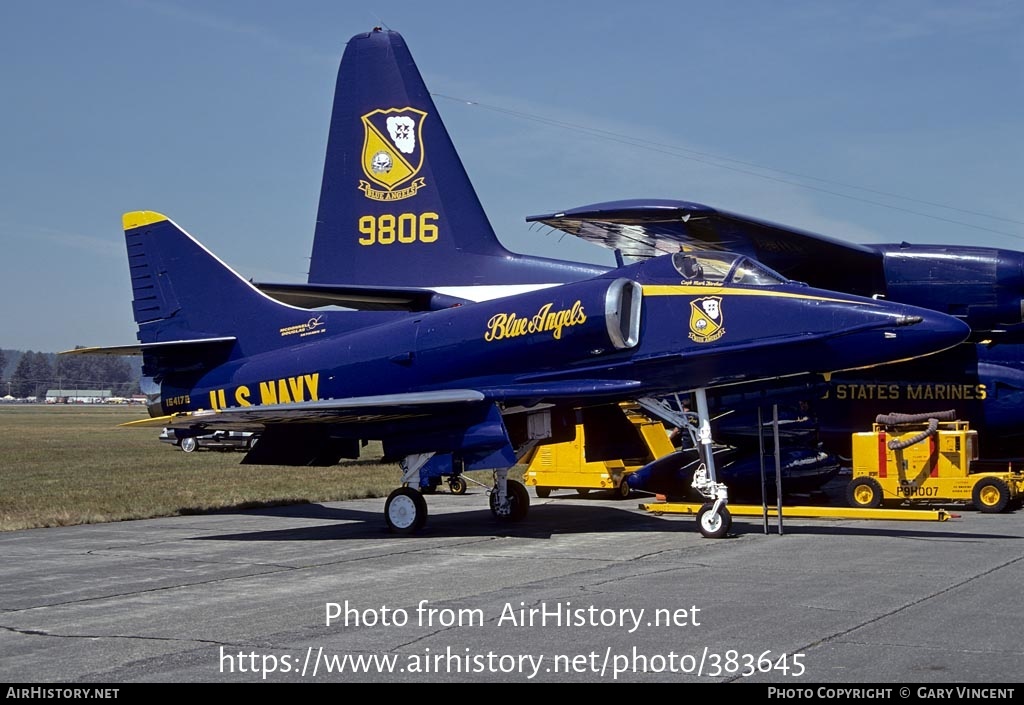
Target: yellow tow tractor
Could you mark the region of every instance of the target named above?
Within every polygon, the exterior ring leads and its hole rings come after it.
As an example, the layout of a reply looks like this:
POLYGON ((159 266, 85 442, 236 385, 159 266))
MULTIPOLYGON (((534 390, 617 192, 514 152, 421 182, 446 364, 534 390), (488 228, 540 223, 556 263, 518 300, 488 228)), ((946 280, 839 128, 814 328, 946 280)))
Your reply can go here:
POLYGON ((967 421, 957 420, 955 410, 928 414, 890 414, 877 416, 872 432, 853 433, 852 456, 852 478, 846 489, 846 500, 851 507, 877 508, 883 505, 962 502, 971 503, 979 511, 989 513, 1003 512, 1019 505, 1024 494, 1024 472, 979 464, 979 441, 977 431, 970 429, 967 421))

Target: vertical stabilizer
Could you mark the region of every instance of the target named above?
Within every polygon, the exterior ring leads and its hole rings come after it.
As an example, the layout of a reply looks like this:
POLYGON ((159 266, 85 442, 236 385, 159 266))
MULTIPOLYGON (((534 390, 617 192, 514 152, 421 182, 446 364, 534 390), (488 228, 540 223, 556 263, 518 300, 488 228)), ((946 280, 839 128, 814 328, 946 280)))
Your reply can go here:
POLYGON ((385 285, 434 288, 510 284, 532 285, 560 283, 594 275, 605 268, 509 253, 498 241, 403 38, 395 31, 377 29, 354 37, 347 44, 339 69, 308 281, 313 284, 385 285))
POLYGON ((248 354, 281 346, 283 339, 280 330, 288 326, 306 325, 311 312, 275 301, 257 289, 167 217, 152 211, 135 211, 124 214, 123 221, 133 294, 133 314, 139 329, 138 340, 145 344, 208 339, 228 336, 238 339, 240 347, 248 354))

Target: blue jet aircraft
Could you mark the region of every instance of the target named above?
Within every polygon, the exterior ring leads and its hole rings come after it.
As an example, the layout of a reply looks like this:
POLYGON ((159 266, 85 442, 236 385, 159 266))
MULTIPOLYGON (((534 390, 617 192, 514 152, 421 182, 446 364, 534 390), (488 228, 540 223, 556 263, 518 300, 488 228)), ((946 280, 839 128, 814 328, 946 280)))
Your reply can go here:
MULTIPOLYGON (((800 451, 791 452, 792 478, 808 489, 830 477, 831 460, 817 466, 819 436, 830 450, 848 455, 850 433, 868 428, 879 411, 926 412, 953 405, 981 431, 983 458, 1019 458, 1024 396, 1024 350, 1022 346, 1024 278, 1021 253, 987 248, 919 245, 857 245, 693 203, 644 200, 601 204, 528 218, 615 250, 619 265, 628 257, 641 259, 686 248, 740 251, 789 276, 822 288, 915 304, 956 316, 971 325, 974 343, 914 361, 857 372, 752 393, 726 389, 714 391, 710 407, 720 413, 791 401, 798 417, 811 420, 813 428, 791 423, 800 451)), ((398 308, 428 310, 581 279, 602 273, 609 268, 509 253, 497 240, 406 45, 398 32, 377 30, 350 39, 339 70, 308 284, 259 284, 262 289, 283 300, 310 307, 334 303, 359 308, 398 308), (416 194, 417 212, 403 213, 383 198, 372 198, 372 155, 384 130, 372 127, 384 115, 408 114, 420 142, 411 152, 416 176, 430 175, 434 189, 416 194), (445 243, 410 243, 412 216, 449 222, 445 243)), ((715 423, 717 437, 751 449, 751 415, 732 412, 715 423)), ((402 173, 415 185, 411 162, 402 173)))
MULTIPOLYGON (((525 486, 507 478, 508 471, 533 445, 572 439, 579 414, 598 418, 624 401, 694 389, 705 444, 711 444, 705 389, 769 385, 936 353, 963 342, 970 330, 960 320, 930 310, 816 289, 786 279, 747 257, 730 253, 676 253, 620 267, 589 278, 487 301, 429 311, 310 310, 273 300, 227 266, 163 214, 138 210, 123 217, 139 344, 74 350, 69 353, 140 354, 151 418, 128 425, 173 429, 181 437, 225 430, 260 432, 260 442, 245 455, 243 464, 332 465, 342 458, 358 458, 363 440, 380 440, 387 455, 401 459, 402 483, 387 499, 384 514, 391 531, 414 532, 425 524, 428 509, 421 492, 407 485, 419 479, 419 470, 434 454, 452 454, 468 470, 493 469, 496 477, 489 504, 498 520, 524 519, 530 502, 525 486)), ((718 482, 708 453, 707 501, 697 520, 704 536, 721 537, 730 529, 727 487, 718 482)), ((444 245, 453 236, 446 216, 429 217, 430 237, 374 245, 391 251, 444 245)), ((425 224, 412 193, 392 204, 409 214, 408 227, 425 224)), ((435 188, 434 176, 413 175, 420 196, 435 188)), ((411 188, 409 180, 374 186, 386 193, 411 188)), ((401 149, 382 136, 374 150, 401 149)), ((367 172, 377 157, 367 154, 367 172)), ((613 446, 616 433, 605 434, 613 446)))

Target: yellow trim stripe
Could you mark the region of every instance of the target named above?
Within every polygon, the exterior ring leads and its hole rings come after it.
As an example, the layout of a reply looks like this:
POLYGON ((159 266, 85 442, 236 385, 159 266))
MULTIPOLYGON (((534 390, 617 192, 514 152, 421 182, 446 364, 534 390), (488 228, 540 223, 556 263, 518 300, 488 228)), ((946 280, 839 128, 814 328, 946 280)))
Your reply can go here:
MULTIPOLYGON (((642 290, 644 296, 699 296, 714 295, 737 296, 754 296, 778 298, 788 298, 845 303, 854 303, 851 299, 834 298, 786 292, 781 292, 764 289, 753 289, 711 286, 663 285, 643 285, 642 290)), ((862 300, 855 303, 866 303, 862 300)))
POLYGON ((123 214, 123 229, 128 230, 164 221, 169 220, 165 215, 151 211, 134 211, 123 214))

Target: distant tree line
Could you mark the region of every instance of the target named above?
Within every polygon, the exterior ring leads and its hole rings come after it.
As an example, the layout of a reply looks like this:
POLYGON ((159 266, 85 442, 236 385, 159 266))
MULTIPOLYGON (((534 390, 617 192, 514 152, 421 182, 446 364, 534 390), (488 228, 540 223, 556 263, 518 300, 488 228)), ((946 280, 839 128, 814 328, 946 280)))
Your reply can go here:
POLYGON ((0 396, 9 394, 17 398, 34 397, 42 399, 48 390, 55 389, 72 390, 110 390, 113 396, 128 396, 139 393, 139 373, 137 367, 132 365, 127 357, 102 355, 55 355, 51 353, 28 351, 0 351, 0 396), (12 359, 18 358, 13 370, 8 376, 4 374, 8 359, 12 359))

